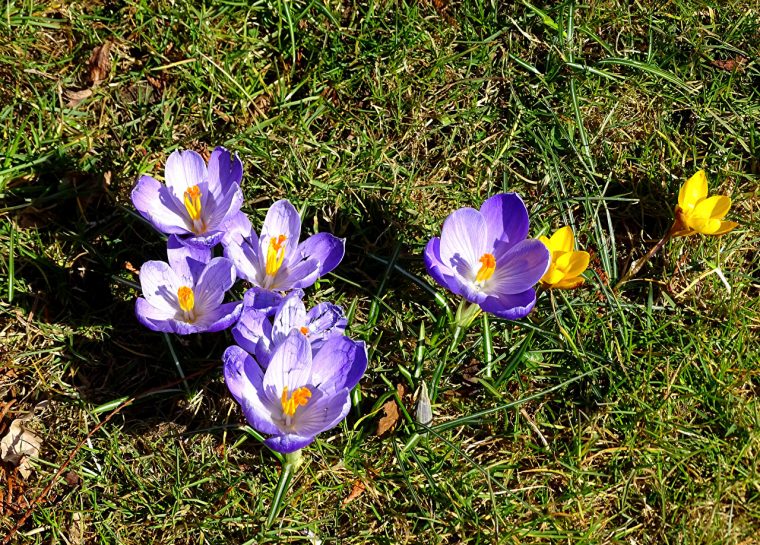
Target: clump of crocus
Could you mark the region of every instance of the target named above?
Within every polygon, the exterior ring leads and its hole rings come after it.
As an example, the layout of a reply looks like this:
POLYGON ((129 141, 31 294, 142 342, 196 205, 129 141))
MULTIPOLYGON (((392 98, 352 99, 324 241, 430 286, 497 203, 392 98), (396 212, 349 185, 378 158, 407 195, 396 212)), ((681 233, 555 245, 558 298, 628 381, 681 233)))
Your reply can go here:
POLYGON ((223 355, 225 381, 232 395, 240 404, 246 419, 255 430, 270 436, 264 443, 271 449, 286 454, 297 452, 312 442, 318 434, 334 427, 345 418, 351 406, 350 393, 365 373, 367 365, 366 345, 344 336, 334 336, 325 341, 318 351, 313 352, 311 343, 301 331, 293 328, 281 344, 277 345, 266 368, 239 346, 230 346, 223 355))
MULTIPOLYGON (((521 198, 515 193, 494 195, 485 201, 479 211, 468 207, 456 210, 445 220, 441 235, 430 240, 425 249, 424 256, 428 273, 441 285, 474 305, 475 311, 481 309, 498 317, 514 320, 526 316, 534 307, 536 300, 535 285, 545 273, 550 263, 550 252, 539 240, 526 239, 529 229, 528 212, 521 198)), ((466 327, 478 314, 461 306, 457 317, 458 325, 466 327)))
POLYGON ((551 261, 548 269, 541 279, 541 285, 547 288, 570 289, 578 287, 585 282, 585 278, 581 275, 589 266, 590 256, 586 251, 575 251, 575 240, 571 226, 565 226, 556 231, 550 238, 541 235, 539 239, 551 253, 551 261))
POLYGON ((303 295, 302 290, 294 290, 277 302, 275 293, 258 288, 251 288, 245 295, 243 309, 240 319, 232 330, 233 337, 238 345, 254 356, 262 367, 267 367, 273 350, 279 345, 283 343, 291 331, 297 330, 310 342, 313 351, 317 351, 330 338, 344 334, 347 323, 343 310, 338 306, 328 302, 319 303, 307 311, 302 299, 303 295))
POLYGON ((193 151, 175 151, 169 157, 166 164, 164 176, 166 184, 162 184, 151 176, 142 175, 132 193, 132 201, 137 211, 161 233, 178 235, 186 244, 201 245, 211 247, 219 243, 230 225, 238 221, 244 222, 247 218, 239 211, 244 199, 239 185, 242 177, 242 162, 222 147, 217 147, 210 156, 208 167, 200 155, 193 151))
POLYGON ((168 263, 161 261, 148 261, 142 265, 139 276, 143 297, 137 298, 135 310, 138 320, 146 327, 155 331, 185 334, 220 331, 229 327, 239 318, 242 307, 242 302, 223 303, 225 292, 231 288, 235 280, 235 269, 231 261, 222 257, 212 258, 210 248, 184 245, 176 236, 170 236, 167 247, 168 263))
POLYGON ((678 197, 678 204, 676 208, 676 222, 674 236, 685 236, 697 233, 705 235, 719 235, 724 234, 737 227, 738 223, 730 221, 723 221, 731 206, 731 200, 728 196, 720 195, 708 197, 708 183, 704 170, 700 170, 685 182, 680 189, 678 197))
POLYGON ((293 206, 288 200, 280 200, 273 204, 266 216, 259 236, 252 230, 242 235, 225 240, 225 255, 234 262, 239 277, 249 281, 255 286, 268 290, 284 291, 308 287, 314 284, 318 278, 333 270, 343 258, 345 241, 327 233, 318 233, 299 243, 301 227, 301 217, 293 206))
POLYGON ((700 170, 687 180, 679 190, 678 201, 675 212, 675 221, 669 230, 647 254, 632 265, 629 270, 615 285, 615 290, 636 275, 643 265, 672 238, 692 235, 697 233, 705 235, 721 235, 727 233, 739 225, 735 222, 723 220, 731 207, 731 200, 728 196, 719 195, 708 197, 708 185, 705 170, 700 170))

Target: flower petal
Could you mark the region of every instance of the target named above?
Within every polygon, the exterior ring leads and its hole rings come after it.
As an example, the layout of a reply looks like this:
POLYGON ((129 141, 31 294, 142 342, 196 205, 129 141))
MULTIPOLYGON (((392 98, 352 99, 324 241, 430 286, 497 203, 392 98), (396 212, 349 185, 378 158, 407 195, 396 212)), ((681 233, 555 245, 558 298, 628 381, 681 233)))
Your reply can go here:
POLYGON ((321 341, 337 335, 342 335, 347 325, 347 321, 341 307, 328 302, 324 302, 315 306, 307 312, 305 325, 308 329, 308 337, 314 350, 322 345, 321 341))
POLYGON ((293 267, 282 267, 274 278, 271 283, 270 288, 279 290, 286 291, 296 288, 301 289, 309 287, 314 284, 319 277, 319 261, 311 259, 302 261, 297 264, 293 267))
POLYGON ((460 270, 453 269, 440 261, 440 239, 436 237, 429 241, 425 249, 424 256, 425 263, 429 274, 442 286, 448 289, 453 293, 461 296, 471 302, 480 303, 486 298, 486 294, 476 290, 472 284, 471 280, 474 274, 467 264, 462 264, 463 259, 459 262, 460 270), (469 279, 467 283, 463 281, 465 277, 469 279))
POLYGON ((721 221, 720 227, 711 234, 715 235, 719 235, 724 234, 732 230, 737 227, 739 223, 731 221, 721 221))
POLYGON ((165 309, 155 307, 142 297, 138 297, 135 304, 135 313, 137 318, 140 323, 149 329, 155 331, 172 332, 171 326, 167 324, 167 321, 172 320, 176 313, 165 309))
POLYGON ((165 168, 165 180, 166 184, 180 204, 184 202, 184 194, 186 190, 193 186, 199 186, 204 194, 204 190, 208 177, 206 165, 202 157, 197 152, 190 150, 186 151, 176 151, 171 154, 167 160, 165 168))
POLYGON ((721 195, 717 195, 705 199, 697 203, 692 213, 693 217, 716 219, 720 220, 724 218, 730 209, 731 204, 731 200, 729 197, 721 195))
MULTIPOLYGON (((252 235, 257 238, 257 236, 252 231, 252 225, 247 215, 241 211, 228 217, 220 227, 224 234, 221 242, 225 247, 229 244, 235 243, 240 244, 246 238, 252 235)), ((258 242, 256 246, 258 249, 258 242)))
POLYGON ((264 389, 269 400, 274 403, 279 403, 280 397, 285 387, 292 393, 298 388, 306 385, 310 377, 312 365, 312 359, 311 348, 306 338, 299 331, 292 331, 282 344, 278 345, 275 349, 264 376, 264 389))
POLYGON ((143 264, 140 270, 139 278, 141 286, 142 293, 146 300, 153 306, 163 311, 174 313, 179 309, 179 305, 177 297, 177 291, 183 285, 182 281, 166 262, 158 261, 148 261, 143 264))
POLYGON ((491 250, 486 241, 487 226, 483 217, 478 211, 471 208, 461 208, 450 214, 444 223, 440 240, 440 248, 439 253, 442 263, 460 271, 460 275, 465 276, 464 268, 471 268, 476 266, 483 255, 491 250))
MULTIPOLYGON (((254 309, 263 312, 268 316, 273 316, 284 298, 280 293, 268 290, 258 287, 252 287, 245 292, 244 299, 244 305, 248 308, 254 309)), ((297 292, 303 298, 303 292, 299 290, 297 292)))
POLYGON ((515 294, 504 294, 497 297, 488 297, 480 306, 484 312, 488 312, 498 317, 512 320, 516 320, 524 317, 535 307, 536 297, 535 290, 532 288, 521 293, 515 294))
POLYGON ((356 386, 366 371, 367 367, 367 354, 366 345, 360 341, 355 341, 345 336, 336 336, 328 339, 314 356, 311 373, 311 383, 327 393, 333 393, 344 388, 350 390, 356 386))
POLYGON ((559 257, 557 261, 557 266, 563 271, 566 278, 577 277, 587 269, 590 259, 590 255, 584 251, 575 251, 571 252, 568 252, 559 257))
POLYGON ((242 302, 238 301, 236 302, 226 303, 214 308, 205 314, 202 319, 197 321, 198 332, 217 332, 227 329, 238 321, 242 310, 242 302))
POLYGON ((551 237, 547 244, 542 240, 552 252, 573 252, 575 245, 574 235, 571 226, 564 226, 556 231, 551 237))
POLYGON ((297 410, 293 420, 293 429, 302 437, 314 436, 333 427, 343 420, 348 413, 351 405, 349 390, 345 389, 329 394, 325 393, 297 410))
POLYGON ((223 354, 225 382, 234 398, 240 403, 247 421, 253 428, 262 433, 269 434, 282 433, 272 418, 272 413, 262 396, 263 392, 262 380, 263 372, 253 359, 238 347, 232 345, 223 354))
POLYGON ((493 276, 484 283, 483 291, 490 296, 498 296, 510 294, 521 294, 536 284, 546 272, 550 264, 550 253, 544 244, 534 238, 519 243, 502 256, 497 262, 493 276))
POLYGON ((272 340, 275 345, 282 343, 288 335, 294 328, 298 329, 304 325, 306 321, 306 311, 305 306, 298 292, 294 292, 285 298, 277 310, 274 318, 272 330, 272 340))
POLYGON ((307 437, 294 434, 287 434, 283 435, 276 435, 265 440, 264 443, 270 449, 283 454, 288 454, 301 449, 309 445, 315 440, 315 436, 309 436, 307 437))
POLYGON ((171 235, 168 240, 167 245, 167 249, 168 261, 171 267, 187 286, 193 286, 197 283, 199 278, 207 263, 211 260, 212 252, 209 247, 184 244, 176 235, 171 235))
POLYGON ((243 166, 237 154, 233 156, 225 147, 219 146, 214 149, 209 159, 208 166, 209 192, 218 200, 222 195, 227 193, 233 184, 238 185, 242 182, 243 166))
POLYGON ((301 218, 294 206, 287 200, 283 199, 276 202, 272 205, 268 211, 264 221, 259 239, 260 249, 261 254, 265 257, 271 239, 281 236, 285 236, 284 249, 284 262, 288 262, 296 252, 300 238, 301 224, 301 218))
POLYGON ((225 292, 231 288, 235 280, 235 268, 231 260, 223 257, 218 257, 211 260, 206 266, 202 273, 194 290, 195 294, 195 303, 199 311, 212 308, 219 305, 223 301, 225 292))
POLYGON ((585 282, 585 278, 581 276, 572 277, 566 278, 555 284, 552 288, 563 289, 573 289, 581 285, 585 282))
POLYGON ((184 211, 179 208, 177 203, 168 188, 150 176, 145 175, 140 177, 137 184, 133 190, 131 196, 133 204, 140 214, 159 231, 168 234, 185 234, 190 233, 184 211))
POLYGON ((263 339, 269 339, 271 336, 271 323, 267 316, 266 312, 249 307, 244 306, 239 320, 235 326, 231 330, 233 337, 238 345, 250 354, 256 354, 258 343, 263 339))
POLYGON ((236 272, 237 277, 248 281, 255 284, 259 284, 259 278, 262 272, 259 266, 259 257, 258 253, 259 249, 255 239, 253 245, 249 243, 249 239, 244 239, 241 243, 232 242, 224 246, 223 256, 233 262, 236 272))
POLYGON ((679 191, 678 204, 681 208, 688 212, 694 209, 698 201, 707 197, 708 191, 708 184, 704 170, 700 170, 687 180, 682 186, 679 191))
POLYGON ((319 276, 323 276, 336 268, 344 257, 345 249, 345 239, 338 238, 329 233, 322 232, 311 236, 299 244, 297 253, 303 259, 316 259, 319 263, 319 276))
POLYGON ((487 241, 497 241, 494 250, 495 254, 506 252, 510 248, 527 237, 529 229, 529 220, 527 208, 518 194, 514 193, 505 193, 495 195, 486 200, 479 210, 485 221, 487 228, 487 241))

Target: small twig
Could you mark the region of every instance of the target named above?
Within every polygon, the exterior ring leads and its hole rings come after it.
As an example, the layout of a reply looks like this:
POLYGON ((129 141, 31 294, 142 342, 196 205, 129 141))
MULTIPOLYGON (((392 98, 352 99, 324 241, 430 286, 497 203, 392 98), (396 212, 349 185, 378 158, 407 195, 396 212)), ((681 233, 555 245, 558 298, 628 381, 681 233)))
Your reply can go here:
POLYGON ((549 445, 546 439, 538 427, 535 422, 530 416, 524 408, 519 409, 520 414, 524 417, 527 422, 529 426, 537 435, 540 441, 545 448, 548 448, 549 445))
POLYGON ((634 262, 629 270, 613 287, 613 291, 617 291, 620 287, 637 274, 644 264, 648 262, 654 254, 662 248, 677 232, 681 227, 678 221, 676 221, 658 243, 642 258, 634 262))

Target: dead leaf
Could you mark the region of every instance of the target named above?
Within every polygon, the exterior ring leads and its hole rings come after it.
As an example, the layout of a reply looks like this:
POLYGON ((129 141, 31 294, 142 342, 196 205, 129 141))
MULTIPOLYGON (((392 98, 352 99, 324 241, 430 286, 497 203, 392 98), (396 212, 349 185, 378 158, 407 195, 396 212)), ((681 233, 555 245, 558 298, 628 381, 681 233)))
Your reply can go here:
MULTIPOLYGON (((396 402, 394 398, 390 398, 383 406, 384 416, 380 418, 377 428, 376 433, 377 436, 381 436, 394 428, 399 418, 399 410, 396 402)), ((399 384, 397 386, 397 392, 399 399, 403 399, 404 389, 403 385, 399 384)))
POLYGON ((721 60, 714 60, 710 63, 716 68, 731 72, 732 71, 743 71, 743 66, 748 60, 744 57, 739 56, 733 59, 721 60))
POLYGON ((90 97, 93 93, 91 89, 85 89, 77 91, 68 90, 64 92, 64 96, 66 97, 67 101, 66 105, 68 108, 72 108, 76 106, 81 102, 86 99, 90 97))
POLYGON ((106 41, 94 49, 88 61, 88 81, 92 86, 96 86, 110 74, 110 53, 112 45, 111 41, 106 41))
POLYGON ((343 499, 342 504, 344 507, 356 499, 363 494, 367 487, 359 480, 355 480, 352 487, 351 491, 347 497, 343 499))
POLYGON ((79 476, 75 471, 71 470, 66 473, 65 477, 64 477, 67 485, 73 488, 81 484, 82 480, 79 476))
POLYGON ((156 89, 156 90, 161 91, 164 86, 164 80, 157 77, 154 77, 150 75, 146 75, 146 79, 150 85, 156 89))
POLYGON ((69 530, 68 542, 74 545, 82 545, 84 542, 84 533, 85 527, 83 518, 80 512, 75 512, 72 517, 72 521, 69 530))
POLYGON ((24 419, 15 419, 11 424, 8 432, 0 441, 0 459, 5 462, 18 467, 19 474, 26 480, 31 474, 31 466, 29 462, 29 458, 34 457, 38 457, 40 448, 42 443, 42 439, 31 431, 26 429, 23 423, 24 419))
POLYGON ((135 268, 133 264, 129 261, 125 261, 123 265, 124 269, 135 275, 139 275, 139 270, 135 268))

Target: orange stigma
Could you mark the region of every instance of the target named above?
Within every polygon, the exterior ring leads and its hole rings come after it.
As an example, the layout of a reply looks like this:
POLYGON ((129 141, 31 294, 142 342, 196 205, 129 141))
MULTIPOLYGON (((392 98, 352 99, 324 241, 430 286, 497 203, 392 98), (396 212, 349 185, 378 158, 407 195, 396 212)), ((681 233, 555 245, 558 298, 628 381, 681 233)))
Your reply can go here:
POLYGON ((489 279, 493 274, 495 270, 496 264, 494 254, 486 253, 480 257, 479 261, 481 264, 481 266, 477 273, 475 280, 477 282, 483 282, 489 279))
POLYGON ((180 307, 184 312, 192 312, 194 309, 194 293, 191 287, 183 286, 178 289, 177 294, 180 307))
POLYGON ((280 234, 279 236, 270 238, 269 244, 267 250, 265 266, 265 271, 268 276, 275 276, 279 270, 284 260, 285 242, 287 239, 286 235, 280 234))
POLYGON ((184 203, 187 211, 191 219, 194 221, 200 220, 201 214, 201 191, 197 185, 193 185, 184 192, 184 203))
POLYGON ((292 417, 294 415, 298 406, 305 406, 308 402, 312 394, 307 387, 302 387, 298 388, 293 392, 292 396, 288 397, 288 390, 287 386, 283 388, 281 399, 281 403, 285 416, 292 417))
POLYGON ((301 328, 300 326, 300 331, 303 335, 307 335, 309 334, 309 330, 308 327, 302 326, 301 328))

